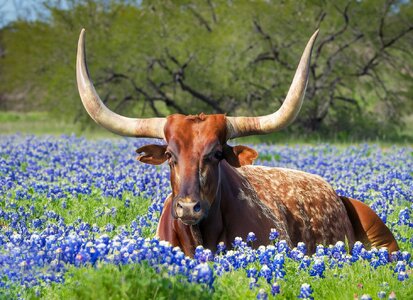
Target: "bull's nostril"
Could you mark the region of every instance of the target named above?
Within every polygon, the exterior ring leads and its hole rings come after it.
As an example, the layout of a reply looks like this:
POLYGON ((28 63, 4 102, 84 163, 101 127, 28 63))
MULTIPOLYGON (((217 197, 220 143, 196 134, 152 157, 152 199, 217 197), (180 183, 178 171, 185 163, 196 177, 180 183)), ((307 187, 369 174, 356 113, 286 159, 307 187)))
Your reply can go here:
POLYGON ((201 206, 199 202, 197 203, 196 204, 193 208, 195 212, 199 212, 201 210, 201 206))

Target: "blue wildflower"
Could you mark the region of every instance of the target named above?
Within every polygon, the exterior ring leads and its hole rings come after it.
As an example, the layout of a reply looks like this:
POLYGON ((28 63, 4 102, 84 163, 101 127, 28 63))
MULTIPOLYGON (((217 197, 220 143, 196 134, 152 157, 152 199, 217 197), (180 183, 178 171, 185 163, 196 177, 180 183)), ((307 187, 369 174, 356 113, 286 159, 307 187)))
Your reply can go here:
POLYGON ((251 232, 249 232, 247 236, 247 237, 246 241, 249 242, 253 242, 257 240, 256 235, 255 237, 255 233, 251 232))
POLYGON ((380 299, 384 299, 386 296, 386 292, 384 291, 379 291, 378 294, 378 298, 380 299))
POLYGON ((271 286, 271 294, 274 296, 280 293, 280 285, 276 282, 274 282, 271 286))
POLYGON ((268 299, 268 295, 266 291, 264 289, 260 289, 257 295, 257 299, 263 300, 267 300, 268 299))
POLYGON ((272 227, 269 235, 269 240, 273 241, 277 239, 279 237, 279 233, 273 228, 272 227))
POLYGON ((311 269, 310 269, 309 273, 311 276, 324 277, 325 265, 324 260, 317 258, 315 258, 314 261, 314 263, 311 269))
POLYGON ((266 265, 264 264, 261 268, 260 272, 260 276, 266 279, 269 284, 272 278, 272 272, 270 268, 266 265))
POLYGON ((298 298, 311 300, 314 299, 312 295, 313 291, 310 285, 306 283, 302 284, 300 289, 300 293, 298 297, 298 298))

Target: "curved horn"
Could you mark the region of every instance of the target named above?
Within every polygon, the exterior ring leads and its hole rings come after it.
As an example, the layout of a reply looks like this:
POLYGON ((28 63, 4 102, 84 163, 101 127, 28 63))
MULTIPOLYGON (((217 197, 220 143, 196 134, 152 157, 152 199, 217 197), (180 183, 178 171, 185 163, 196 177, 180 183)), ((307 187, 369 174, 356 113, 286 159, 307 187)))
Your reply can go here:
POLYGON ((85 51, 85 40, 84 42, 85 29, 82 29, 79 37, 77 55, 76 71, 77 79, 77 84, 80 96, 84 106, 88 113, 95 122, 112 132, 124 136, 141 137, 160 138, 164 139, 164 127, 166 122, 166 118, 150 118, 146 119, 132 118, 128 118, 115 113, 110 110, 104 105, 96 91, 90 78, 86 62, 85 51))
POLYGON ((256 117, 227 117, 227 138, 230 139, 238 137, 259 134, 265 134, 280 130, 290 124, 295 119, 299 112, 303 101, 308 80, 309 72, 310 59, 313 46, 319 31, 318 29, 312 36, 308 42, 306 47, 303 53, 287 96, 282 105, 276 112, 268 115, 256 117))

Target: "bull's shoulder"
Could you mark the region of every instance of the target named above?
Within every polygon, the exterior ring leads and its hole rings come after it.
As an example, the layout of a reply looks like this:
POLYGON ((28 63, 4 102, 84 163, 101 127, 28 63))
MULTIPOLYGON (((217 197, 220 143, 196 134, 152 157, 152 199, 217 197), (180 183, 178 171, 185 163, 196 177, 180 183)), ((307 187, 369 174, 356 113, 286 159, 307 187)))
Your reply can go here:
POLYGON ((310 252, 314 252, 317 243, 333 243, 340 240, 344 241, 347 237, 350 243, 354 242, 354 233, 344 205, 332 187, 320 176, 296 170, 281 168, 273 168, 258 166, 241 167, 239 171, 249 182, 253 186, 261 201, 272 210, 277 219, 284 220, 286 225, 288 234, 294 244, 300 241, 304 241, 310 252))

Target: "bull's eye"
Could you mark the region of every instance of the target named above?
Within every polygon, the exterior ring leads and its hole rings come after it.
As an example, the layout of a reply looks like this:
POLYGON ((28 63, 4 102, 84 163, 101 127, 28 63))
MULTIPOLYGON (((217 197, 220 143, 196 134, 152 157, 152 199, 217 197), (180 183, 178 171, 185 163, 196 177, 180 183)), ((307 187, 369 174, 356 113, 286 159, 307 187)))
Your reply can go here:
POLYGON ((176 160, 174 155, 173 154, 169 152, 165 152, 165 156, 168 161, 169 165, 172 167, 176 164, 176 160))
POLYGON ((169 160, 172 156, 170 152, 165 152, 165 156, 167 160, 168 159, 169 160))
POLYGON ((223 152, 221 151, 217 151, 214 153, 214 157, 218 160, 222 160, 223 158, 223 152))

